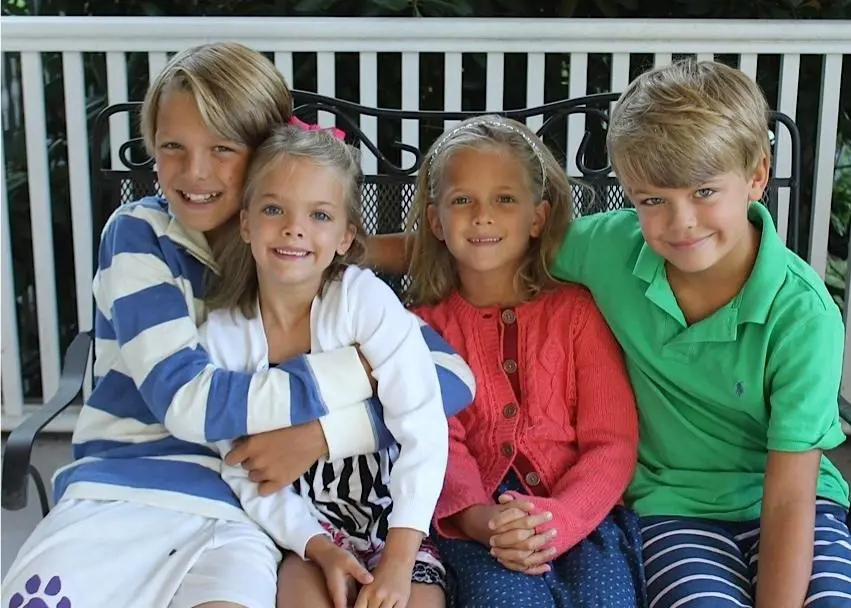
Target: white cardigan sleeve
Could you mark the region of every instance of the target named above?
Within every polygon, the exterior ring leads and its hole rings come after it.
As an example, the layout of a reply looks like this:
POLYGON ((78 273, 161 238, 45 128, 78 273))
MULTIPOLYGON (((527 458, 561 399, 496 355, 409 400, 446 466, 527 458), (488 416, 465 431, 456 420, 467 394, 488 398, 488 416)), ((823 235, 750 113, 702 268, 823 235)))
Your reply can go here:
POLYGON ((390 475, 390 491, 394 506, 389 522, 390 527, 412 528, 428 534, 431 520, 441 491, 448 458, 448 427, 442 404, 440 388, 434 364, 415 315, 407 311, 390 288, 370 271, 352 267, 343 275, 340 296, 353 333, 352 338, 370 364, 378 384, 377 392, 384 409, 384 422, 400 445, 400 453, 390 475))

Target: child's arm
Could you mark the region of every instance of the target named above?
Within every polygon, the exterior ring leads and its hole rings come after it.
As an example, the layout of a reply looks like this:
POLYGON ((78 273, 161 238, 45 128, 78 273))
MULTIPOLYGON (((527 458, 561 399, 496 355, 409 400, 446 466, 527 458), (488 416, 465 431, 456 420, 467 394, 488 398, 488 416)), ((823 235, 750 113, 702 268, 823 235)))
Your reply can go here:
POLYGON ((770 413, 767 435, 767 458, 762 511, 756 605, 760 608, 800 607, 804 602, 812 569, 815 501, 822 450, 832 449, 844 441, 838 415, 837 400, 841 376, 844 332, 839 310, 829 301, 826 310, 793 320, 789 329, 779 334, 781 340, 770 352, 766 366, 770 413))
POLYGON ((805 601, 812 568, 815 516, 816 486, 822 452, 818 449, 801 453, 787 453, 772 451, 768 452, 760 528, 759 571, 756 608, 799 608, 805 601))
MULTIPOLYGON (((257 484, 250 480, 247 471, 238 466, 230 466, 222 461, 222 477, 228 484, 239 499, 244 511, 257 524, 281 547, 296 552, 302 559, 306 559, 306 547, 312 537, 327 533, 311 513, 307 502, 291 485, 272 495, 263 497, 259 495, 257 484)), ((217 442, 217 447, 221 454, 226 454, 230 447, 227 442, 217 442)))
POLYGON ((389 487, 394 505, 389 521, 390 528, 408 528, 427 534, 436 503, 441 491, 447 460, 448 432, 437 376, 417 317, 405 309, 391 289, 370 271, 350 268, 344 275, 340 296, 352 330, 351 339, 357 342, 373 369, 373 374, 378 382, 378 395, 384 407, 384 420, 387 427, 400 444, 400 454, 392 469, 389 487))
POLYGON ((574 339, 577 397, 576 433, 579 452, 578 461, 562 476, 551 490, 551 498, 527 497, 535 506, 535 512, 547 511, 553 514, 552 522, 535 528, 538 534, 554 528, 557 534, 549 545, 556 551, 552 558, 560 556, 592 532, 620 501, 634 472, 637 460, 638 428, 636 405, 620 348, 592 299, 588 296, 577 302, 577 312, 586 318, 574 339))
POLYGON ((414 233, 396 233, 372 236, 367 239, 367 264, 380 272, 391 274, 405 274, 409 268, 414 236, 414 233))
POLYGON ((213 367, 205 350, 199 346, 197 328, 189 314, 186 291, 177 284, 190 279, 175 276, 168 264, 153 225, 140 216, 154 211, 139 205, 134 211, 117 213, 105 228, 99 252, 99 269, 93 286, 97 301, 98 349, 94 375, 103 375, 121 358, 117 369, 134 382, 151 412, 176 438, 201 443, 233 438, 310 421, 369 397, 372 389, 355 348, 347 348, 329 353, 297 357, 268 372, 252 374, 231 372, 213 367))
MULTIPOLYGON (((449 418, 449 457, 443 489, 434 516, 434 525, 437 532, 445 538, 464 539, 470 538, 486 545, 489 534, 482 525, 466 526, 465 517, 471 507, 495 504, 485 489, 477 462, 465 444, 467 432, 464 423, 457 417, 449 418)), ((475 419, 469 411, 464 416, 471 416, 469 423, 475 424, 475 419)), ((487 522, 476 522, 482 524, 487 522)))

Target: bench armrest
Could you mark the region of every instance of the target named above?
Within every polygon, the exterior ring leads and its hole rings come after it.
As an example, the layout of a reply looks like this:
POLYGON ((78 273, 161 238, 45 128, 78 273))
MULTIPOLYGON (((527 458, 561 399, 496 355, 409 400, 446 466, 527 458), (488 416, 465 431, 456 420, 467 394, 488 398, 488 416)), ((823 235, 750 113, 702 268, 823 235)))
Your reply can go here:
POLYGON ((82 391, 92 341, 91 332, 77 334, 66 352, 58 388, 54 396, 12 431, 8 437, 5 448, 2 466, 2 490, 0 500, 4 509, 17 510, 24 508, 27 502, 28 480, 33 443, 38 433, 80 395, 82 391))

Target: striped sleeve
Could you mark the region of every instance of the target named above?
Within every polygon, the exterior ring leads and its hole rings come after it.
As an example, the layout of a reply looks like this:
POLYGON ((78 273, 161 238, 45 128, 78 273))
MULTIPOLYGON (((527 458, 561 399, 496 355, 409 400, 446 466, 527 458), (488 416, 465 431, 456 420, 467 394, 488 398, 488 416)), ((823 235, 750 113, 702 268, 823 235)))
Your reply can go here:
POLYGON ((108 329, 99 339, 113 342, 118 350, 120 371, 132 379, 153 415, 175 436, 183 440, 202 443, 224 440, 307 422, 372 395, 371 387, 354 348, 295 358, 270 371, 250 374, 214 368, 206 351, 199 343, 198 330, 189 311, 194 304, 194 292, 190 278, 183 273, 186 265, 174 249, 165 247, 166 237, 157 233, 155 211, 138 207, 128 212, 120 211, 111 219, 102 236, 94 288, 98 311, 108 329))

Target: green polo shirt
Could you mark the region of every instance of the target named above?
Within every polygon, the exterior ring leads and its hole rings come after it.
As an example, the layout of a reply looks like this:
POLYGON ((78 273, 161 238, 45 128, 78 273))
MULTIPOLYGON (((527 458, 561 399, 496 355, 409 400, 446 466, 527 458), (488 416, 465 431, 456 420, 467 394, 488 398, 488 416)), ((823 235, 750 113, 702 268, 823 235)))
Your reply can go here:
MULTIPOLYGON (((634 209, 597 214, 575 220, 551 270, 556 277, 587 285, 623 349, 640 415, 639 464, 626 498, 640 515, 680 515, 739 521, 759 518, 767 450, 791 452, 833 448, 844 442, 837 407, 845 331, 839 311, 816 272, 781 243, 768 210, 760 204, 751 205, 749 218, 761 231, 761 241, 753 272, 738 296, 706 319, 688 326, 668 282, 663 259, 644 242, 634 209)), ((817 495, 848 506, 848 486, 835 466, 822 456, 817 495)))

